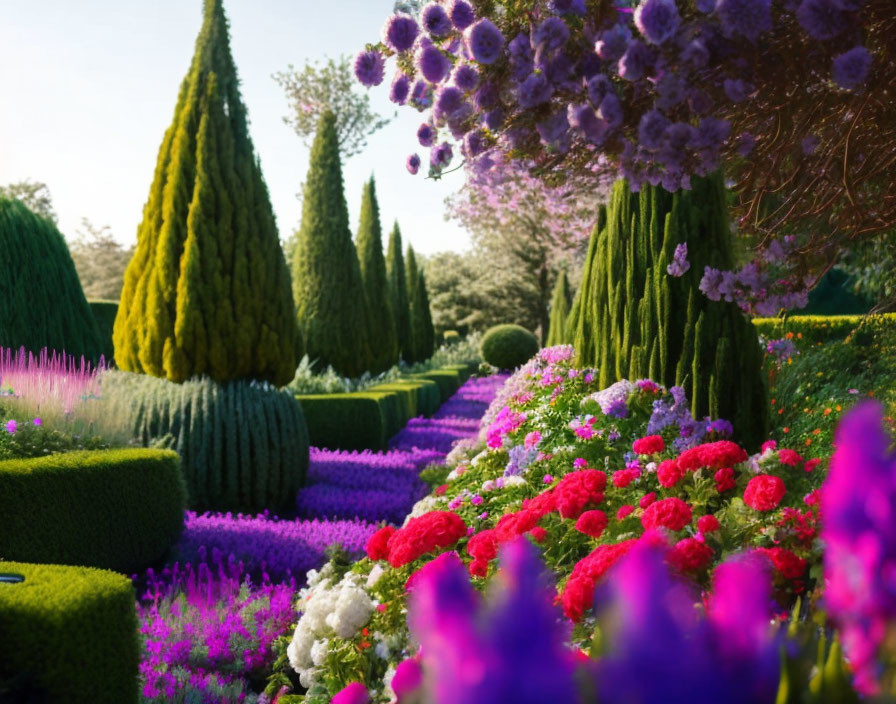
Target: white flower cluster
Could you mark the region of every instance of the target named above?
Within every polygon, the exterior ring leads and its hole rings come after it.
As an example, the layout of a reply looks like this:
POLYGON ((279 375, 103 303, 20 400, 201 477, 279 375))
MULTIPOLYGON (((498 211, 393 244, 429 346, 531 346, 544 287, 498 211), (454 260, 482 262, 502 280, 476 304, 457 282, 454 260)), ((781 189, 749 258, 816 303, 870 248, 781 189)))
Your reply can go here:
POLYGON ((308 688, 316 681, 319 668, 324 665, 329 648, 329 639, 333 637, 350 638, 356 635, 370 619, 376 606, 360 583, 366 578, 349 572, 337 584, 331 584, 333 568, 328 564, 319 572, 313 570, 308 573, 308 586, 299 592, 302 614, 287 652, 290 664, 299 675, 302 686, 308 688))
POLYGON ((439 506, 440 502, 439 498, 432 495, 428 495, 414 504, 411 511, 406 518, 404 522, 405 526, 411 518, 414 518, 430 512, 434 510, 439 506))

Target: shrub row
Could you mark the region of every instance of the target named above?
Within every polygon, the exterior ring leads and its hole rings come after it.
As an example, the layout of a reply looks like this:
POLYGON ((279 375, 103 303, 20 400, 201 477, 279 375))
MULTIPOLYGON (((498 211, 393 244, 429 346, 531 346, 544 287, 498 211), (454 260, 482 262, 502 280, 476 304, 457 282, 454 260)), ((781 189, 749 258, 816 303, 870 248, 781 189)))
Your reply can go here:
POLYGON ((134 587, 126 576, 95 568, 0 562, 0 572, 25 577, 21 583, 0 583, 0 680, 7 681, 6 692, 0 692, 5 701, 64 704, 130 704, 138 701, 138 670, 140 651, 137 629, 134 587))
POLYGON ((802 339, 811 343, 824 342, 847 338, 858 326, 887 327, 896 329, 896 312, 881 315, 865 316, 860 315, 816 316, 792 316, 785 318, 754 318, 753 323, 759 333, 769 339, 781 338, 790 333, 801 335, 802 339))
POLYGON ((109 372, 104 375, 103 389, 121 408, 120 412, 141 444, 175 449, 181 457, 191 508, 251 513, 267 509, 278 511, 291 505, 304 480, 308 464, 308 436, 302 409, 289 392, 277 390, 262 383, 232 382, 222 385, 207 378, 196 379, 180 384, 148 376, 121 372, 109 372))
POLYGON ((410 419, 421 415, 430 416, 451 396, 472 373, 471 365, 452 365, 373 387, 361 392, 330 394, 300 395, 296 397, 301 403, 307 424, 311 445, 331 449, 356 450, 386 448, 389 439, 400 431, 410 419))
POLYGON ((177 454, 164 450, 121 449, 117 450, 70 452, 29 459, 0 461, 0 559, 30 562, 88 566, 132 573, 161 558, 182 531, 186 492, 177 454))

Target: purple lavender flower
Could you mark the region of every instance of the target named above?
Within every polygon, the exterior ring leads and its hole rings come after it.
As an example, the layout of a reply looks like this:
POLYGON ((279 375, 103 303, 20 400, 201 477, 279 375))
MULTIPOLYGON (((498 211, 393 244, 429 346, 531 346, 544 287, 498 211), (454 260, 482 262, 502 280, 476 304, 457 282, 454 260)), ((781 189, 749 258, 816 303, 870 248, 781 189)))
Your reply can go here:
POLYGON ((450 61, 437 47, 430 45, 421 48, 418 52, 416 58, 418 68, 425 79, 431 83, 439 83, 447 76, 452 67, 450 61))
POLYGON ((696 0, 696 7, 699 12, 706 14, 712 13, 716 7, 716 0, 696 0))
POLYGON ((357 56, 354 65, 355 76, 361 84, 367 87, 371 87, 379 85, 382 81, 384 77, 384 60, 380 53, 373 50, 360 52, 357 56))
POLYGON ((451 21, 457 29, 463 31, 475 21, 475 14, 470 4, 464 0, 453 0, 449 10, 451 21))
POLYGON ((468 159, 472 159, 485 152, 488 147, 488 143, 485 134, 482 130, 473 130, 465 135, 462 147, 463 153, 468 159))
POLYGON ((612 90, 612 85, 608 77, 604 73, 599 73, 589 80, 586 86, 588 97, 594 107, 598 107, 606 94, 612 90))
POLYGON ((756 143, 756 139, 751 133, 742 133, 737 140, 737 151, 740 156, 745 157, 751 153, 755 147, 756 143))
POLYGON ((648 42, 659 45, 674 36, 680 24, 680 17, 674 0, 644 0, 636 9, 634 15, 635 25, 648 42))
POLYGON ((417 80, 412 87, 409 102, 420 110, 422 110, 431 105, 431 88, 424 80, 417 80))
POLYGON ((621 24, 616 24, 610 29, 603 32, 598 40, 595 44, 595 51, 600 58, 606 61, 615 61, 621 58, 626 50, 631 34, 627 27, 621 24))
POLYGON ((453 155, 452 146, 447 142, 443 142, 431 150, 430 159, 431 166, 438 168, 447 166, 451 162, 453 155))
POLYGON ((509 58, 510 70, 512 78, 517 81, 522 81, 532 72, 534 67, 533 60, 533 53, 528 34, 524 33, 520 33, 507 44, 507 51, 509 58))
POLYGON ((642 78, 649 67, 651 60, 651 56, 650 52, 644 43, 639 40, 635 39, 630 41, 624 53, 618 62, 618 68, 619 76, 628 81, 635 82, 642 78))
POLYGON ((443 7, 436 2, 431 2, 422 9, 421 20, 424 30, 431 36, 437 38, 441 38, 450 34, 453 28, 451 20, 443 7))
POLYGON ((842 88, 849 90, 855 89, 865 82, 872 62, 871 54, 862 46, 857 46, 837 56, 833 60, 832 74, 835 82, 842 88))
POLYGON ((418 154, 415 153, 408 156, 406 162, 406 168, 412 175, 416 175, 418 171, 421 164, 421 160, 418 154))
POLYGON ((801 143, 801 147, 804 155, 809 156, 814 154, 820 144, 820 138, 816 135, 812 134, 802 139, 801 143))
POLYGON ((680 55, 682 63, 696 69, 706 66, 709 60, 709 52, 704 42, 699 39, 694 39, 685 46, 680 55))
POLYGON ((484 125, 489 129, 496 132, 503 124, 505 118, 505 114, 501 107, 493 110, 486 112, 483 118, 484 125))
POLYGON ((474 60, 483 64, 492 64, 500 57, 505 41, 501 32, 490 19, 484 18, 478 21, 467 29, 466 34, 467 46, 474 60))
POLYGON ((585 0, 551 0, 551 6, 554 12, 560 15, 569 14, 584 15, 586 11, 585 0))
POLYGON ((395 52, 403 52, 412 48, 419 32, 419 28, 416 21, 408 15, 404 14, 394 14, 387 20, 383 31, 384 43, 395 52))
POLYGON ((654 109, 644 113, 640 120, 639 125, 638 136, 640 144, 647 149, 657 149, 661 145, 664 132, 669 124, 669 120, 658 110, 654 109))
POLYGON ((596 144, 600 144, 605 140, 609 127, 604 121, 598 118, 596 112, 591 106, 586 104, 580 105, 571 104, 568 108, 567 115, 570 125, 584 136, 588 141, 596 144))
POLYGON ((434 127, 429 123, 422 123, 417 131, 417 137, 421 146, 426 147, 431 147, 433 144, 437 133, 434 127))
POLYGON ((729 35, 740 35, 751 41, 755 41, 761 33, 770 30, 772 26, 771 7, 771 0, 718 0, 715 11, 721 22, 724 31, 729 35))
POLYGON ((615 92, 609 92, 604 97, 600 104, 598 112, 599 116, 612 128, 618 126, 623 121, 623 114, 621 104, 615 92))
POLYGON ((735 102, 739 102, 747 98, 753 91, 753 86, 746 82, 740 79, 725 79, 723 83, 724 92, 730 101, 735 102))
POLYGON ((672 73, 664 73, 657 82, 655 87, 656 93, 656 107, 661 110, 669 110, 677 106, 684 100, 686 93, 686 84, 682 78, 672 73))
POLYGON ((480 86, 474 95, 474 102, 477 108, 481 111, 486 111, 491 110, 499 106, 500 102, 498 90, 493 83, 487 82, 480 86))
POLYGON ((548 17, 539 24, 535 29, 533 33, 532 41, 538 53, 544 53, 553 52, 563 47, 569 39, 570 33, 567 25, 560 17, 548 17))
POLYGON ((536 128, 543 143, 553 148, 558 151, 562 151, 568 148, 568 135, 570 126, 565 109, 554 113, 546 119, 536 124, 536 128))
POLYGON ((518 90, 518 102, 520 107, 524 109, 530 109, 549 101, 553 94, 553 90, 542 73, 533 73, 523 81, 518 90))
POLYGON ((839 35, 846 27, 848 23, 848 15, 832 0, 803 0, 798 8, 796 13, 797 19, 802 28, 814 39, 823 40, 831 39, 839 35))
POLYGON ((699 290, 705 294, 711 301, 721 301, 722 295, 720 288, 723 282, 723 273, 716 269, 706 266, 703 275, 699 284, 699 290))
POLYGON ((410 92, 410 79, 405 73, 398 73, 392 83, 390 89, 390 93, 389 97, 391 101, 400 105, 405 103, 410 92))
POLYGON ((462 91, 456 86, 447 85, 440 88, 436 94, 433 113, 437 121, 448 118, 460 109, 464 103, 464 96, 462 91))
POLYGON ((673 261, 667 267, 667 273, 672 276, 677 277, 683 276, 690 268, 690 264, 687 258, 687 251, 688 253, 687 243, 681 243, 676 246, 673 256, 673 261))
POLYGON ((479 79, 479 73, 476 68, 469 64, 458 64, 452 72, 452 80, 454 84, 465 93, 471 92, 477 87, 479 79))

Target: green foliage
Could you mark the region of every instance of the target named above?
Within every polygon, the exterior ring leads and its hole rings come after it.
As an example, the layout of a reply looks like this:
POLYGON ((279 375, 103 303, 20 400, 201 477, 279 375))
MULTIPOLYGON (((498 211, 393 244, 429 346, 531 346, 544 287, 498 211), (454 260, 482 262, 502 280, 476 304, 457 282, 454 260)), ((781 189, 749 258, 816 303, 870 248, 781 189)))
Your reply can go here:
POLYGON ((554 346, 572 342, 567 333, 567 324, 572 296, 568 278, 564 267, 558 274, 552 297, 550 309, 550 319, 548 333, 545 342, 546 347, 554 346))
POLYGON ((384 256, 378 203, 377 203, 374 180, 373 176, 364 187, 360 217, 360 224, 356 243, 361 273, 367 304, 367 318, 371 356, 370 371, 374 373, 385 371, 398 362, 399 354, 397 334, 390 296, 384 294, 388 289, 388 281, 384 256))
POLYGON ((43 422, 39 425, 35 425, 32 419, 26 418, 20 421, 17 417, 18 427, 15 433, 11 433, 3 430, 7 421, 11 419, 12 414, 0 408, 0 460, 30 458, 80 450, 93 450, 106 449, 110 447, 103 438, 96 436, 87 436, 75 435, 60 429, 53 428, 43 422))
POLYGON ((413 342, 411 329, 410 308, 404 258, 402 251, 402 240, 397 220, 390 235, 388 246, 387 265, 388 289, 390 296, 395 321, 397 340, 400 356, 407 362, 413 347, 413 342))
POLYGON ((445 345, 450 345, 458 343, 462 338, 460 334, 455 330, 447 329, 442 334, 442 340, 445 345))
POLYGON ((34 213, 49 220, 54 224, 58 224, 58 219, 53 206, 51 194, 45 183, 27 180, 12 183, 5 186, 0 186, 0 198, 19 200, 30 210, 34 213))
POLYGON ((846 338, 855 330, 861 327, 896 329, 896 313, 871 316, 852 315, 834 316, 791 316, 784 318, 756 318, 752 321, 759 334, 769 339, 781 338, 789 335, 795 338, 811 343, 827 342, 846 338))
POLYGON ((310 442, 313 446, 331 449, 356 450, 370 449, 375 450, 384 449, 389 438, 386 414, 382 407, 382 400, 387 394, 366 391, 342 394, 304 395, 296 397, 301 404, 307 424, 310 442))
POLYGON ((410 304, 411 350, 405 358, 408 363, 416 363, 424 361, 432 355, 435 344, 435 335, 424 273, 422 269, 418 268, 417 259, 413 250, 409 245, 406 260, 406 274, 408 297, 410 304))
POLYGON ((367 91, 360 91, 348 57, 341 56, 337 59, 327 58, 323 64, 309 62, 299 71, 289 64, 288 70, 274 74, 274 78, 285 92, 290 102, 291 113, 283 120, 293 127, 297 135, 307 140, 314 134, 321 116, 328 111, 337 116, 336 128, 341 152, 347 158, 359 153, 366 145, 366 138, 389 123, 390 119, 382 117, 370 109, 370 100, 367 91))
POLYGON ((27 677, 33 684, 33 690, 8 701, 63 704, 129 704, 138 702, 138 670, 140 655, 134 588, 126 576, 92 568, 5 562, 0 562, 0 572, 16 573, 26 577, 22 583, 0 585, 0 677, 27 677))
POLYGON ((285 262, 267 189, 248 131, 248 120, 229 46, 228 27, 221 0, 205 0, 204 20, 190 70, 182 83, 174 116, 161 144, 155 175, 138 232, 136 251, 127 269, 114 334, 116 362, 120 368, 180 382, 204 374, 220 382, 256 378, 283 385, 290 380, 302 351, 285 262))
POLYGON ((143 444, 173 448, 181 455, 191 509, 243 512, 278 511, 289 507, 304 481, 308 464, 308 435, 301 408, 288 391, 280 391, 265 384, 238 382, 220 385, 207 378, 194 379, 180 385, 145 376, 110 371, 104 377, 104 392, 114 397, 137 439, 143 444))
POLYGON ((76 237, 69 242, 69 248, 84 292, 88 299, 106 299, 118 302, 121 296, 125 271, 134 251, 134 246, 126 248, 114 239, 108 226, 100 228, 93 225, 87 218, 83 218, 81 228, 76 232, 76 237))
POLYGON ((499 369, 512 370, 522 365, 537 353, 540 348, 538 341, 532 333, 521 326, 510 324, 496 326, 488 330, 482 338, 481 349, 483 359, 490 364, 499 369))
POLYGON ((442 404, 446 401, 455 393, 471 374, 468 368, 456 368, 446 367, 412 375, 412 378, 426 380, 434 382, 438 385, 442 404))
POLYGON ((117 300, 88 300, 88 304, 90 308, 97 325, 101 340, 103 344, 102 353, 108 365, 114 363, 114 351, 113 336, 114 324, 119 305, 117 300))
POLYGON ((102 353, 102 341, 79 282, 73 262, 62 236, 52 221, 34 214, 21 201, 0 199, 0 292, 0 348, 25 348, 36 353, 45 348, 96 361, 102 353))
POLYGON ((834 268, 827 272, 816 286, 810 291, 808 305, 800 313, 807 315, 840 315, 863 314, 869 312, 873 306, 873 301, 866 297, 855 292, 855 284, 853 278, 840 269, 834 268))
POLYGON ((293 255, 294 289, 299 325, 308 355, 319 369, 330 365, 341 375, 352 377, 369 370, 371 358, 366 314, 367 304, 357 254, 351 239, 348 214, 344 194, 335 115, 327 111, 321 118, 312 151, 310 165, 304 193, 302 221, 293 255))
POLYGON ((0 534, 0 553, 4 558, 32 562, 91 566, 129 573, 145 567, 162 557, 182 531, 186 494, 177 454, 161 450, 122 449, 92 452, 73 452, 32 459, 0 461, 0 513, 3 517, 3 530, 0 534))
POLYGON ((625 180, 616 184, 606 215, 602 214, 592 237, 574 319, 574 342, 581 366, 594 366, 603 388, 623 378, 650 378, 665 385, 684 386, 695 418, 709 415, 732 421, 737 439, 754 451, 765 438, 768 425, 768 396, 762 368, 762 355, 755 331, 735 304, 710 301, 698 288, 705 267, 732 269, 731 239, 722 176, 718 175, 694 180, 692 189, 671 194, 660 187, 645 187, 638 193, 631 193, 625 180), (671 277, 666 270, 679 243, 687 243, 690 268, 682 277, 671 277))
POLYGON ((423 415, 429 417, 437 411, 441 404, 441 395, 439 386, 435 381, 419 378, 414 379, 401 379, 394 382, 372 386, 369 390, 377 392, 393 392, 403 399, 402 403, 407 412, 408 419, 423 415))

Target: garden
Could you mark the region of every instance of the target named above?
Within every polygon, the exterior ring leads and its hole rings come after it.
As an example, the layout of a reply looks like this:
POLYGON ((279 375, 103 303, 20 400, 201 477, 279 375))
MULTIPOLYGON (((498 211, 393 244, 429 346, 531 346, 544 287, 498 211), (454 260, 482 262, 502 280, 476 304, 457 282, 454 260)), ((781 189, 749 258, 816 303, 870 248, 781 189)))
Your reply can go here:
POLYGON ((74 239, 64 236, 45 185, 26 181, 0 186, 0 704, 453 704, 880 703, 896 701, 896 14, 889 0, 408 0, 382 7, 382 25, 353 56, 318 61, 274 75, 291 105, 285 121, 309 146, 298 229, 283 238, 255 144, 223 0, 204 0, 199 31, 130 250, 96 227, 74 239), (414 177, 460 185, 445 201, 444 217, 469 234, 470 248, 432 253, 409 211, 382 215, 383 191, 414 177), (378 91, 419 125, 400 139, 415 150, 364 179, 356 230, 346 197, 350 161, 393 119, 375 112, 378 91))

